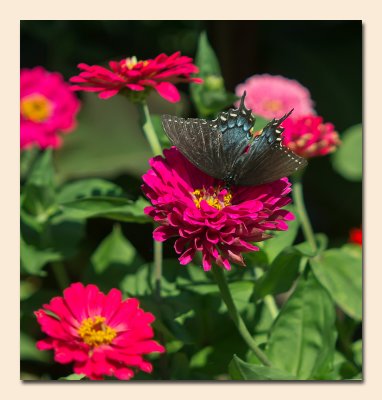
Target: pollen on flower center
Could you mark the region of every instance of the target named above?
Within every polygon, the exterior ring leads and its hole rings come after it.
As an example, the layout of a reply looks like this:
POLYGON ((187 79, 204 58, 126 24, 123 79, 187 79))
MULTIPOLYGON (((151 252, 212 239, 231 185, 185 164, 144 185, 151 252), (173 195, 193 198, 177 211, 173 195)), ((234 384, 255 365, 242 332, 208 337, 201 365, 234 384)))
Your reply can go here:
POLYGON ((31 121, 36 122, 42 122, 49 118, 52 112, 52 105, 50 101, 44 96, 40 94, 33 94, 23 98, 21 101, 21 113, 24 118, 31 121))
POLYGON ((148 65, 148 61, 144 60, 146 61, 137 60, 137 58, 138 57, 134 56, 130 58, 126 58, 126 66, 129 70, 133 69, 135 65, 142 62, 144 67, 145 66, 148 65))
POLYGON ((195 204, 197 208, 201 208, 201 202, 204 200, 211 206, 219 210, 227 206, 231 206, 232 196, 230 191, 226 189, 221 189, 220 187, 216 188, 211 187, 208 189, 203 188, 201 189, 197 189, 192 193, 192 197, 195 204))
POLYGON ((264 109, 271 112, 276 112, 282 109, 282 102, 278 100, 268 100, 263 103, 263 105, 264 109))
POLYGON ((99 316, 95 316, 86 319, 82 321, 80 328, 78 329, 78 333, 85 343, 90 346, 95 347, 99 346, 103 344, 110 344, 115 337, 116 337, 117 333, 114 329, 105 324, 105 317, 99 316))

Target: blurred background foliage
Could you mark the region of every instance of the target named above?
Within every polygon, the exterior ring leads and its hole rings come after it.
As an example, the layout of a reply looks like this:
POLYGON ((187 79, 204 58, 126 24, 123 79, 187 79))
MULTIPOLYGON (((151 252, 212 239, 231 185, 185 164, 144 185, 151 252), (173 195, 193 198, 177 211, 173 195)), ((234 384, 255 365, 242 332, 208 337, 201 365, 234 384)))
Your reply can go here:
MULTIPOLYGON (((360 21, 21 21, 21 67, 43 66, 48 70, 61 72, 66 79, 78 73, 76 65, 81 62, 104 65, 110 60, 136 55, 138 59, 153 58, 161 52, 169 54, 179 50, 184 54, 195 58, 200 33, 206 31, 208 39, 218 58, 226 89, 230 92, 251 75, 263 73, 278 74, 298 81, 309 89, 316 104, 317 113, 335 125, 345 146, 333 156, 319 157, 311 160, 304 176, 305 199, 315 232, 324 232, 329 238, 329 247, 338 247, 347 242, 350 228, 362 225, 362 184, 359 165, 363 160, 354 159, 354 169, 349 161, 355 154, 352 148, 361 146, 359 132, 362 121, 362 25, 360 21)), ((141 132, 135 107, 120 96, 104 101, 93 94, 78 93, 83 101, 76 130, 65 137, 63 147, 54 153, 56 201, 69 200, 78 178, 89 178, 80 185, 100 188, 107 193, 117 190, 111 183, 104 187, 102 182, 95 182, 92 178, 106 178, 121 187, 129 199, 134 200, 140 196, 141 175, 148 169, 147 161, 151 156, 150 150, 141 132)), ((45 233, 51 253, 45 252, 43 261, 31 245, 40 246, 33 238, 33 226, 24 220, 22 224, 23 235, 28 236, 29 244, 22 244, 22 253, 27 259, 22 268, 39 270, 44 263, 64 259, 70 279, 97 283, 101 290, 109 290, 117 281, 125 295, 139 296, 143 304, 155 313, 155 305, 145 291, 147 287, 147 265, 152 259, 151 224, 130 223, 117 225, 112 220, 103 218, 79 219, 70 214, 50 222, 50 231, 45 233), (133 273, 125 277, 126 264, 133 273), (110 257, 114 245, 116 258, 110 257)), ((168 351, 172 365, 163 366, 162 370, 176 371, 175 379, 205 379, 212 375, 219 377, 231 360, 233 352, 244 360, 246 347, 232 324, 228 324, 221 302, 216 296, 216 285, 211 285, 198 266, 180 270, 174 254, 173 242, 164 245, 166 306, 160 319, 165 325, 156 327, 171 345, 168 351), (194 280, 200 281, 199 289, 194 285, 180 294, 174 288, 175 282, 185 287, 194 280), (190 318, 194 308, 200 311, 190 318), (191 296, 196 292, 204 296, 191 296)), ((46 268, 44 280, 37 275, 22 281, 22 325, 29 335, 22 334, 22 354, 24 377, 56 378, 71 374, 71 367, 51 363, 51 355, 36 351, 32 337, 41 337, 32 312, 57 293, 55 279, 50 268, 46 268)), ((189 86, 179 86, 183 94, 181 103, 170 104, 153 93, 148 100, 155 124, 160 128, 159 115, 163 113, 196 116, 197 112, 190 100, 189 86)), ((351 347, 351 338, 357 328, 356 338, 360 337, 360 327, 345 315, 338 330, 341 337, 342 354, 362 351, 351 347)), ((272 320, 256 306, 245 310, 248 321, 255 321, 260 344, 272 320)), ((253 288, 238 289, 239 296, 235 300, 246 304, 253 288)), ((263 253, 248 255, 260 263, 263 253)), ((341 359, 337 363, 344 368, 352 368, 341 359)), ((138 379, 149 379, 143 373, 138 379)), ((354 374, 344 371, 341 376, 354 374)), ((32 184, 29 195, 34 195, 32 184)), ((28 207, 28 193, 25 202, 28 207)), ((304 240, 299 236, 297 242, 304 240)))

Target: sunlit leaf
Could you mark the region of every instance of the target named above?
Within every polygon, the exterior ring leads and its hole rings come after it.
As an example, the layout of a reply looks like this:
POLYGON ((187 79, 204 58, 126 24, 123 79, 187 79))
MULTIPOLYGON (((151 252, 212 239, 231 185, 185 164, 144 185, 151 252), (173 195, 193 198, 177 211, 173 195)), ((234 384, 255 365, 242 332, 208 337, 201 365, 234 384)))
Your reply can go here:
POLYGON ((329 292, 333 299, 341 309, 351 317, 361 321, 362 317, 362 258, 340 249, 330 249, 310 261, 315 275, 320 282, 329 292))
POLYGON ((200 70, 199 75, 197 75, 203 79, 203 84, 191 84, 191 96, 200 116, 203 117, 208 117, 213 115, 217 112, 232 104, 237 98, 234 94, 228 93, 225 88, 223 79, 217 57, 208 40, 206 33, 202 32, 199 38, 198 47, 195 62, 200 70))
POLYGON ((121 264, 127 267, 135 261, 136 251, 130 242, 126 239, 121 231, 120 227, 116 225, 110 235, 103 240, 94 253, 91 258, 92 263, 96 272, 100 273, 104 272, 107 268, 113 264, 121 264))
POLYGON ((285 371, 302 379, 311 379, 325 371, 330 370, 332 366, 336 336, 335 325, 335 311, 333 303, 328 293, 317 280, 311 272, 300 277, 296 288, 281 310, 271 329, 267 349, 268 356, 274 367, 285 371))
POLYGON ((361 181, 363 171, 362 164, 363 160, 362 151, 363 146, 362 145, 362 124, 358 124, 347 129, 341 136, 342 143, 332 156, 333 166, 336 171, 345 178, 352 181, 361 181))
POLYGON ((20 243, 21 270, 21 271, 28 274, 43 276, 47 273, 41 269, 49 262, 60 260, 60 255, 56 252, 50 249, 41 250, 32 245, 27 244, 21 236, 20 243))
POLYGON ((82 219, 100 217, 126 222, 145 223, 152 221, 149 217, 144 214, 144 208, 150 204, 145 199, 141 198, 135 201, 133 201, 123 198, 115 197, 97 196, 95 197, 88 197, 60 204, 61 208, 67 212, 70 217, 82 219))
POLYGON ((63 203, 77 200, 83 198, 101 196, 114 197, 123 195, 123 190, 117 185, 109 181, 101 179, 95 178, 90 179, 83 179, 65 184, 60 190, 57 196, 58 203, 63 203))
POLYGON ((42 153, 34 164, 33 168, 24 187, 22 189, 22 198, 21 203, 24 210, 28 213, 36 217, 39 221, 43 222, 54 212, 55 204, 54 171, 52 161, 52 149, 47 149, 42 153))

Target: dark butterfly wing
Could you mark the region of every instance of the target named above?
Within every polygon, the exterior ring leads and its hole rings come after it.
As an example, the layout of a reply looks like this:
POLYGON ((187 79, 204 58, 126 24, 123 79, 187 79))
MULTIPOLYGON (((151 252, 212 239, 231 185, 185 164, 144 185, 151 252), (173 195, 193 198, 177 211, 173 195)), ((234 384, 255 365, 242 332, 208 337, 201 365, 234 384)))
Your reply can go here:
POLYGON ((282 140, 281 135, 284 129, 279 125, 291 114, 289 113, 280 119, 271 121, 263 130, 260 136, 256 137, 251 144, 249 151, 241 156, 238 160, 235 166, 234 180, 235 184, 247 186, 258 185, 271 182, 293 173, 303 168, 307 165, 307 161, 294 153, 282 144, 282 140))
POLYGON ((186 119, 168 115, 162 115, 162 123, 163 127, 172 144, 177 147, 180 152, 193 164, 200 169, 213 177, 222 179, 227 166, 223 158, 222 139, 222 133, 217 130, 217 125, 209 121, 198 119, 186 119))
POLYGON ((240 105, 238 109, 231 109, 227 112, 220 113, 217 118, 211 121, 207 121, 203 119, 185 119, 167 115, 162 116, 162 121, 163 127, 172 144, 175 145, 184 156, 197 167, 211 176, 223 180, 229 180, 235 164, 250 142, 251 136, 249 132, 253 124, 253 119, 251 115, 251 111, 245 108, 244 103, 245 93, 241 99, 240 105))

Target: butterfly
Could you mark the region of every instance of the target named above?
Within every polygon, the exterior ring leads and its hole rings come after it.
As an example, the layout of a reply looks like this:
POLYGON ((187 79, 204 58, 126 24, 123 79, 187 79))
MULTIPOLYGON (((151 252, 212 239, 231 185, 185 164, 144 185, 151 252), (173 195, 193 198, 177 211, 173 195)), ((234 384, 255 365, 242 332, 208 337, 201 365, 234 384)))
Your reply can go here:
POLYGON ((282 139, 281 135, 284 129, 279 125, 290 115, 293 110, 279 119, 274 119, 265 126, 259 135, 252 135, 251 129, 255 121, 251 110, 246 108, 244 104, 246 92, 241 97, 239 108, 232 108, 225 112, 219 113, 216 119, 208 121, 204 119, 190 118, 186 119, 168 115, 162 115, 162 124, 166 134, 174 146, 195 166, 212 177, 223 180, 227 188, 231 185, 253 186, 268 183, 289 175, 307 166, 307 161, 282 144, 282 139))

